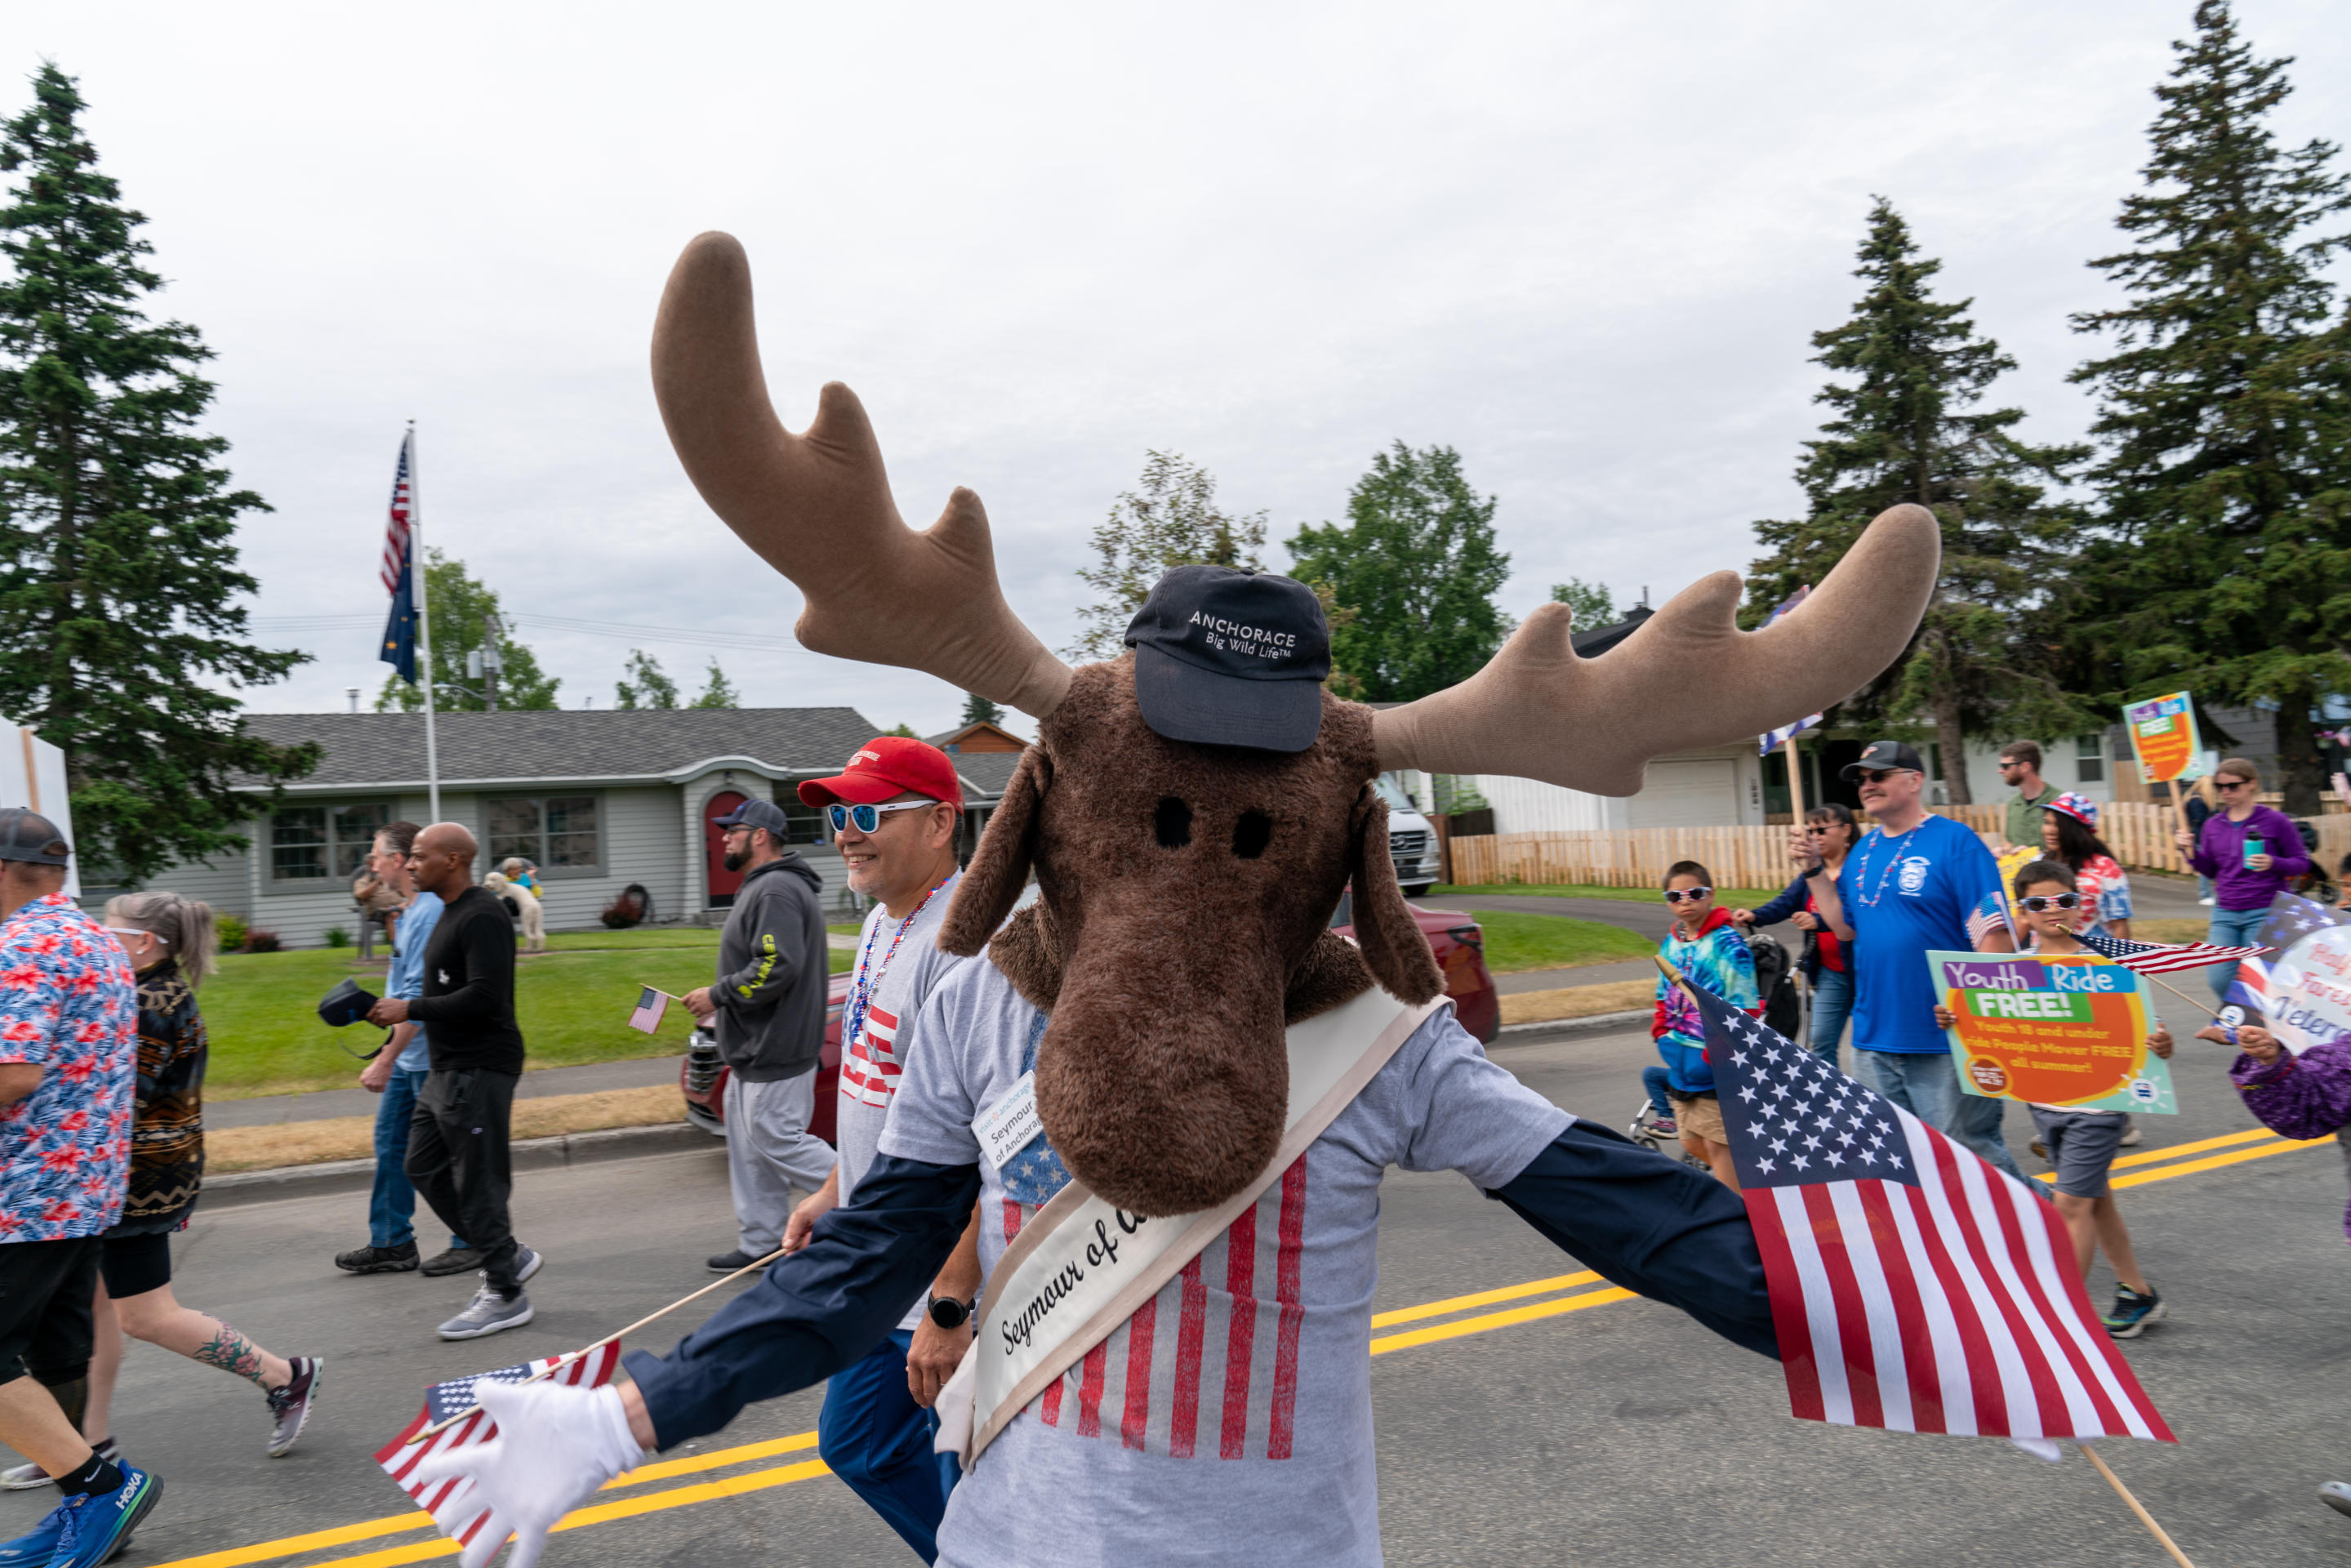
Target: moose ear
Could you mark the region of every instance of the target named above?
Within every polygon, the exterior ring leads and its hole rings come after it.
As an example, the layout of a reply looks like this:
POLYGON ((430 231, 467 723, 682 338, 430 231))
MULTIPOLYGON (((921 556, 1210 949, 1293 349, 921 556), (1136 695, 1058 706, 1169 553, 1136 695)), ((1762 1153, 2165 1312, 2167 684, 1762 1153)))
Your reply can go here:
POLYGON ((1040 809, 1052 769, 1041 746, 1032 744, 1023 754, 983 834, 944 919, 936 943, 941 950, 966 956, 979 953, 1011 910, 1027 882, 1034 854, 1040 809))
POLYGON ((1407 1004, 1421 1005, 1443 995, 1446 987, 1430 945, 1420 930, 1395 877, 1390 853, 1386 807, 1367 784, 1353 809, 1352 912, 1354 936, 1366 964, 1384 989, 1407 1004))

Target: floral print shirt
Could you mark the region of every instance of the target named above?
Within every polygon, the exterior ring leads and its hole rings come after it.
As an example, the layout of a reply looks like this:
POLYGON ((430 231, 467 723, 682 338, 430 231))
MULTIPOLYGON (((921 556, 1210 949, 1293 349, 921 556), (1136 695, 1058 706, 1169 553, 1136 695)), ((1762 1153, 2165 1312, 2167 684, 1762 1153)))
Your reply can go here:
POLYGON ((135 984, 126 954, 115 939, 60 892, 30 902, 0 926, 0 1065, 34 1064, 45 1070, 31 1094, 0 1109, 0 1244, 62 1239, 98 1235, 114 1223, 123 1205, 133 1116, 137 1053, 135 984))

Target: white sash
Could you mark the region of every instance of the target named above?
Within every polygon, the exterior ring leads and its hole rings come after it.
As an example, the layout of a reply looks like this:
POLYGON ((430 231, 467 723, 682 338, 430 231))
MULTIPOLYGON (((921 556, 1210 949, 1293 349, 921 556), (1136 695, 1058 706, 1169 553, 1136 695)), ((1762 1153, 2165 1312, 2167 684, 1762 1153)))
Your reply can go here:
POLYGON ((1287 1030, 1289 1128, 1269 1166, 1248 1186, 1214 1210, 1188 1216, 1141 1218, 1113 1207, 1073 1179, 1025 1225, 997 1265, 978 1310, 975 1343, 937 1400, 938 1451, 958 1453, 967 1469, 1011 1419, 1071 1364, 1111 1334, 1263 1194, 1337 1117, 1442 1000, 1411 1008, 1374 988, 1345 1004, 1287 1030))

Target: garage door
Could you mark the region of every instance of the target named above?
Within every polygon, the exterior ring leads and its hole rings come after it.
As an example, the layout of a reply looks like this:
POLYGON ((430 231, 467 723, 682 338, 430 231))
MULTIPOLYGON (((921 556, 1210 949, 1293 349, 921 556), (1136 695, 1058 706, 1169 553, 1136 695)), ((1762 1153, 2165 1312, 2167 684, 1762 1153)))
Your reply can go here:
POLYGON ((1733 761, 1724 758, 1656 762, 1648 767, 1643 789, 1627 800, 1628 825, 1635 828, 1729 826, 1740 821, 1740 804, 1736 791, 1733 761))

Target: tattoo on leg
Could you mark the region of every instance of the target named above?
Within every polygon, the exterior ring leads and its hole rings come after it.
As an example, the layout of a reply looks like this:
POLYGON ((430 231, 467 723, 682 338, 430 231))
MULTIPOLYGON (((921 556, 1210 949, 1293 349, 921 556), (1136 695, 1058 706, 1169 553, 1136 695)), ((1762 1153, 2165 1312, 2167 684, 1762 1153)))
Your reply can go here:
POLYGON ((238 1331, 225 1322, 219 1322, 217 1332, 193 1354, 193 1360, 229 1371, 260 1385, 263 1382, 262 1359, 260 1351, 238 1331))

